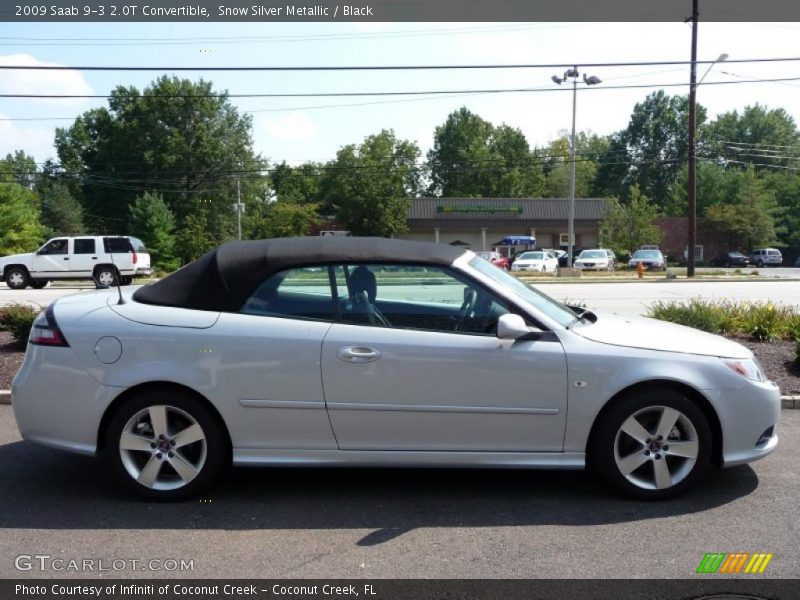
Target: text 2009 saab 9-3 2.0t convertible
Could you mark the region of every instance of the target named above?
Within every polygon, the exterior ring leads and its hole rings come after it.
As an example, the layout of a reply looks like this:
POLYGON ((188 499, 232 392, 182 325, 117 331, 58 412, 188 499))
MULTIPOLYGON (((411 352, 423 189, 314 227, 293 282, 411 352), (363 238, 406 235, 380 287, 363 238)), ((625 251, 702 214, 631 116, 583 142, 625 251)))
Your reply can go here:
POLYGON ((381 239, 317 237, 228 243, 157 283, 132 291, 107 290, 67 296, 54 302, 34 323, 24 364, 13 382, 13 406, 23 438, 62 449, 103 457, 125 485, 146 498, 167 499, 191 496, 212 483, 226 465, 577 468, 590 464, 614 487, 640 498, 667 498, 697 482, 709 465, 734 466, 764 457, 776 447, 780 394, 744 346, 696 330, 644 318, 629 319, 561 305, 468 251, 444 245, 381 239))

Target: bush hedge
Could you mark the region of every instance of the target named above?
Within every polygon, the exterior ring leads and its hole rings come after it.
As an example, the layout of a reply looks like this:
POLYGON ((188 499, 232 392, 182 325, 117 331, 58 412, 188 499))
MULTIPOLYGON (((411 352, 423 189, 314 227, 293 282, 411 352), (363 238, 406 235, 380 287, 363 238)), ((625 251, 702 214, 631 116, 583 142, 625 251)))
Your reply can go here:
POLYGON ((743 335, 757 341, 770 341, 779 339, 794 340, 800 336, 800 312, 795 307, 786 305, 777 305, 770 302, 743 302, 726 301, 716 302, 694 299, 687 302, 672 302, 659 301, 649 307, 647 316, 688 326, 716 334, 743 335))
POLYGON ((14 342, 17 346, 24 347, 27 343, 31 328, 35 319, 42 309, 38 307, 34 307, 27 304, 15 303, 6 306, 0 307, 0 330, 8 331, 12 336, 14 342))

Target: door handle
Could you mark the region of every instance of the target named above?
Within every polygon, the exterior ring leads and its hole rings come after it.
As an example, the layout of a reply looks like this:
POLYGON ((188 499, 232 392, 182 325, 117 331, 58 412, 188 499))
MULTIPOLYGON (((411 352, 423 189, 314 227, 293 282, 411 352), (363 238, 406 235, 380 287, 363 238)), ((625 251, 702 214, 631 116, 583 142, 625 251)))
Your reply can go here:
POLYGON ((96 260, 99 259, 95 256, 91 257, 92 260, 96 260))
POLYGON ((69 257, 65 257, 62 259, 66 261, 70 260, 69 257))
POLYGON ((373 348, 362 346, 346 346, 340 348, 337 352, 337 357, 345 362, 360 363, 371 362, 379 359, 382 354, 379 350, 373 348))

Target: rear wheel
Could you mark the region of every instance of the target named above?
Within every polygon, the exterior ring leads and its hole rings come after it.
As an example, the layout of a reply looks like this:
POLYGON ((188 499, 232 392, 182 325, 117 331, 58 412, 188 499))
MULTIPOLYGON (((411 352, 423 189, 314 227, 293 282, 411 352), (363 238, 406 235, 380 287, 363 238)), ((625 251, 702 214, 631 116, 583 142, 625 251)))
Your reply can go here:
POLYGON ((593 465, 607 482, 624 494, 638 498, 657 500, 670 498, 680 494, 696 482, 709 467, 712 448, 712 434, 707 420, 702 411, 684 395, 669 389, 650 389, 632 393, 620 399, 604 416, 595 433, 590 451, 593 465))
POLYGON ((30 286, 35 289, 41 289, 47 286, 49 282, 49 280, 36 279, 32 279, 30 282, 30 286))
POLYGON ((5 274, 5 279, 9 288, 16 290, 25 288, 29 285, 30 279, 29 275, 26 269, 22 267, 10 267, 5 274))
POLYGON ((110 266, 99 266, 94 273, 94 278, 97 284, 104 286, 111 286, 116 284, 116 270, 110 266))
POLYGON ((209 487, 220 475, 229 461, 228 445, 223 431, 209 410, 189 395, 178 392, 153 390, 139 394, 127 402, 113 415, 108 427, 104 455, 112 470, 124 486, 138 496, 151 500, 177 500, 192 496, 209 487))

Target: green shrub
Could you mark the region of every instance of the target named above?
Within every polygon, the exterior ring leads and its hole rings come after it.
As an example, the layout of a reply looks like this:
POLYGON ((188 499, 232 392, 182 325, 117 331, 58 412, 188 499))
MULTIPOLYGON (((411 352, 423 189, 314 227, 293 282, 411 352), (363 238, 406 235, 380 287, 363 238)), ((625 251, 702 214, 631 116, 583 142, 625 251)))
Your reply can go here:
POLYGON ((657 302, 649 307, 648 316, 658 319, 680 324, 716 334, 733 334, 746 335, 757 341, 769 341, 777 339, 795 339, 800 331, 800 313, 793 306, 777 305, 767 302, 758 302, 754 303, 729 301, 715 302, 700 300, 691 300, 687 302, 657 302))
POLYGON ((0 330, 8 331, 11 335, 16 345, 23 347, 27 344, 28 339, 33 322, 41 311, 40 308, 31 306, 26 304, 15 303, 0 308, 0 330))
POLYGON ((724 318, 722 309, 718 306, 701 300, 692 299, 688 303, 668 302, 659 301, 650 306, 647 316, 691 327, 712 333, 722 333, 724 318))

